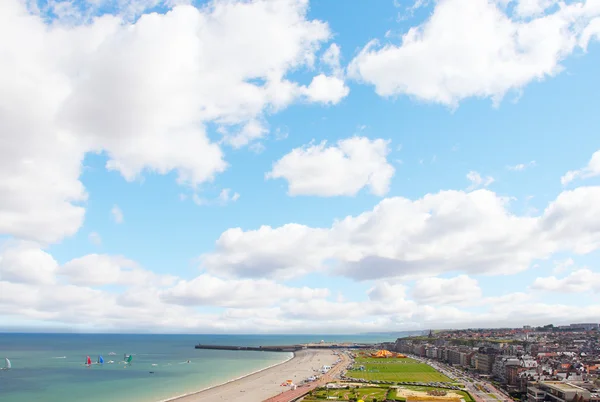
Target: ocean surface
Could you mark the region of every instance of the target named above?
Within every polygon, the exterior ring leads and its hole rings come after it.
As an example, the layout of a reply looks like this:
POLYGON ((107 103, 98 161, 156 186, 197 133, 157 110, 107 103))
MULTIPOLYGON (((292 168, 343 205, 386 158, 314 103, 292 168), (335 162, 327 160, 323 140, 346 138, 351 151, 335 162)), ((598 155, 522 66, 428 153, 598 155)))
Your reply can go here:
POLYGON ((22 334, 8 333, 0 335, 0 367, 4 367, 4 357, 8 357, 12 364, 12 370, 0 370, 0 401, 5 402, 37 401, 42 402, 97 402, 101 401, 128 402, 154 402, 213 386, 287 360, 291 357, 291 353, 195 350, 195 343, 246 346, 279 345, 324 341, 329 342, 374 342, 393 341, 395 337, 382 334, 357 335, 144 335, 88 334, 22 334), (85 359, 88 354, 95 363, 100 355, 104 358, 105 364, 85 367, 85 359), (124 353, 134 355, 131 365, 122 364, 124 353), (111 359, 115 364, 106 364, 111 359))

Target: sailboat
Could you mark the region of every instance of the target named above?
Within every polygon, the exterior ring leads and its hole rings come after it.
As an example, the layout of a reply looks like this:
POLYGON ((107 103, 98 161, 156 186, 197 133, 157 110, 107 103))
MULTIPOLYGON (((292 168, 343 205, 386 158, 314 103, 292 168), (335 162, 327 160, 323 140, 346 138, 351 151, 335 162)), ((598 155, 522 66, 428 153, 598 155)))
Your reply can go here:
POLYGON ((1 370, 7 370, 11 369, 11 363, 9 359, 7 358, 5 358, 5 367, 1 368, 0 369, 1 370))
POLYGON ((104 360, 102 356, 100 354, 98 357, 97 364, 103 364, 104 362, 104 360))
POLYGON ((92 362, 90 356, 88 356, 86 357, 86 361, 85 365, 87 366, 91 366, 92 362))

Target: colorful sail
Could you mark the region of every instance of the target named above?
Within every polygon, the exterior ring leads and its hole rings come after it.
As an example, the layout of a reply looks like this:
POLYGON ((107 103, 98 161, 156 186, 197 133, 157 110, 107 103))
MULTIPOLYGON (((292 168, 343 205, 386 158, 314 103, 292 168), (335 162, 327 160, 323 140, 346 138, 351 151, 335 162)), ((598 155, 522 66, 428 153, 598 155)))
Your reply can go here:
POLYGON ((97 363, 99 364, 103 364, 104 362, 103 357, 100 355, 99 355, 97 363))
POLYGON ((86 359, 86 363, 87 365, 91 365, 92 363, 90 356, 87 356, 86 359))
POLYGON ((7 358, 5 358, 5 368, 7 369, 11 369, 11 363, 9 359, 7 358))
POLYGON ((132 355, 129 355, 127 359, 127 363, 131 363, 132 361, 132 355))

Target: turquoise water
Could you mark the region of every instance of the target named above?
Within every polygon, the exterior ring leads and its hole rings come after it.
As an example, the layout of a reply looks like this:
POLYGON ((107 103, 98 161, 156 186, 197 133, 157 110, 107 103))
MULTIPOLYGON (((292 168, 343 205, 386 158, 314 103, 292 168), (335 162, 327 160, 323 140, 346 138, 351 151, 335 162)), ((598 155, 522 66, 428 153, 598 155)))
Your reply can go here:
POLYGON ((0 367, 5 356, 11 360, 13 369, 0 371, 0 402, 40 401, 51 402, 87 401, 91 402, 108 401, 123 401, 146 402, 157 401, 215 385, 286 360, 290 357, 290 353, 196 350, 193 346, 198 343, 211 344, 257 346, 316 342, 320 340, 340 342, 378 342, 392 340, 376 336, 363 336, 287 335, 283 336, 233 335, 126 335, 104 334, 0 334, 0 367), (103 355, 104 361, 114 360, 115 364, 84 366, 85 358, 88 354, 95 363, 99 354, 103 355), (123 358, 123 353, 134 354, 132 365, 118 364, 123 358))

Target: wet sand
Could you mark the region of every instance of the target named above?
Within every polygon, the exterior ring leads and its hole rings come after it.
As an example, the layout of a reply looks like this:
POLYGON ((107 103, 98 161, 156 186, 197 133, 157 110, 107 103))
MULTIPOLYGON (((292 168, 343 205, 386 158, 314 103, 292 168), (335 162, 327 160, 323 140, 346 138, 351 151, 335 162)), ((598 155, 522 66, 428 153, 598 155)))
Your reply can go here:
POLYGON ((225 384, 220 385, 209 389, 170 400, 178 402, 219 402, 226 401, 257 402, 261 401, 286 391, 290 388, 279 385, 289 379, 298 382, 318 373, 314 371, 319 369, 324 365, 332 365, 339 357, 334 355, 332 350, 308 350, 297 351, 294 357, 288 361, 278 365, 225 384))

